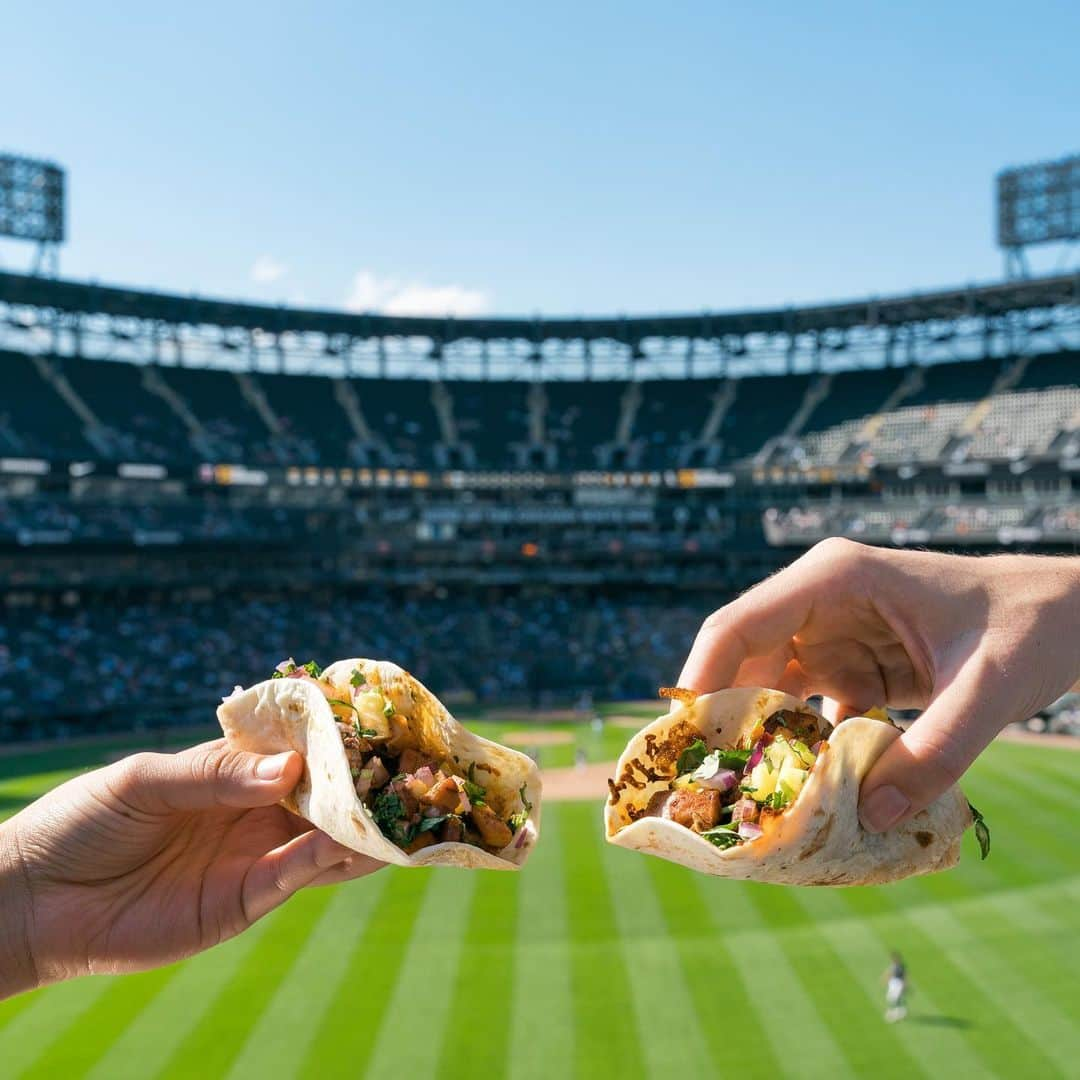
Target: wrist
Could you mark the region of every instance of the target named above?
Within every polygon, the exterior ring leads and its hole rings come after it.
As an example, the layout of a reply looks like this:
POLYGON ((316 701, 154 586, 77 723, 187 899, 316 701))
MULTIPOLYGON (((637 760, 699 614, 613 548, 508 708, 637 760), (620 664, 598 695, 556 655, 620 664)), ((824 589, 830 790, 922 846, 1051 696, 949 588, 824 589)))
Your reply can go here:
POLYGON ((0 824, 0 999, 37 988, 39 981, 30 943, 33 917, 25 866, 20 852, 14 820, 0 824))

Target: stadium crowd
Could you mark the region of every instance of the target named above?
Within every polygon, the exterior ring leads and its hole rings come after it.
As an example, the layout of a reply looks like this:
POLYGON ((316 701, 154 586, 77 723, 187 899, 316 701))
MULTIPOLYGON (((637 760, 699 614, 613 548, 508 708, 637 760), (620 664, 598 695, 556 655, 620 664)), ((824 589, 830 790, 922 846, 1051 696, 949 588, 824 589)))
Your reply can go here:
POLYGON ((607 699, 654 696, 658 686, 672 681, 708 605, 697 608, 675 597, 576 596, 565 592, 530 595, 448 594, 420 596, 329 592, 256 597, 219 595, 213 598, 177 600, 149 597, 130 604, 12 608, 0 623, 0 733, 7 737, 42 738, 76 731, 150 725, 174 726, 208 720, 219 699, 237 684, 247 685, 267 677, 281 658, 329 660, 358 655, 394 659, 448 698, 466 696, 482 701, 544 705, 572 703, 586 693, 607 699))

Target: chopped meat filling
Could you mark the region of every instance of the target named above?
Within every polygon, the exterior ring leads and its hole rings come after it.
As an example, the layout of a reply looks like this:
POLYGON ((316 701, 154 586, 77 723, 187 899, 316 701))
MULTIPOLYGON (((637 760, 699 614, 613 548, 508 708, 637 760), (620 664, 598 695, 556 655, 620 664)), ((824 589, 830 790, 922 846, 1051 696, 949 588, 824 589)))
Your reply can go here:
POLYGON ((665 806, 662 814, 678 824, 697 832, 702 832, 719 824, 721 809, 721 792, 713 789, 697 790, 687 788, 675 791, 665 806))
MULTIPOLYGON (((300 666, 290 660, 278 665, 274 678, 305 679, 316 685, 330 703, 357 796, 362 800, 383 834, 409 854, 438 843, 468 843, 496 853, 508 847, 526 823, 531 809, 523 786, 519 803, 507 820, 487 804, 488 790, 473 779, 478 766, 469 766, 467 777, 455 773, 452 766, 420 748, 402 700, 392 700, 371 677, 355 670, 348 685, 331 685, 314 662, 300 666)), ((505 813, 504 796, 496 803, 505 813)))

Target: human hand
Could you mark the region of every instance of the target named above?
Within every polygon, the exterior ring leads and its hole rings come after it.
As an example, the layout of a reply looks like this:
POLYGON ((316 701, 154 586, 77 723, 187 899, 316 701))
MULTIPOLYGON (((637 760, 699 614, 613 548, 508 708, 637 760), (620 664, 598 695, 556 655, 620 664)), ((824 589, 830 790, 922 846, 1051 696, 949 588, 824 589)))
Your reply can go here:
POLYGON ((709 616, 699 631, 678 684, 703 693, 730 686, 761 685, 806 697, 819 693, 838 702, 838 719, 879 704, 926 711, 878 761, 862 784, 859 814, 866 829, 882 832, 922 809, 955 783, 989 742, 1008 723, 1025 720, 1068 690, 1080 674, 1080 559, 1008 555, 986 558, 879 549, 836 538, 820 543, 788 567, 709 616))
POLYGON ((63 784, 0 826, 0 995, 81 974, 130 972, 175 961, 235 936, 303 887, 343 881, 369 873, 382 865, 343 846, 276 804, 296 786, 304 765, 295 751, 268 757, 230 750, 222 739, 175 754, 137 754, 63 784))

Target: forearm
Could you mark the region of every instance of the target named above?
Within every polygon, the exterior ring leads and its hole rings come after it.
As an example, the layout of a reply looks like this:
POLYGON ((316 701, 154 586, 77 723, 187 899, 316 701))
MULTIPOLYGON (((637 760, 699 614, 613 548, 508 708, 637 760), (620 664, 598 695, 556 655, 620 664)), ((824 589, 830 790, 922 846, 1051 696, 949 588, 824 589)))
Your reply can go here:
POLYGON ((35 988, 39 983, 29 943, 32 917, 24 869, 16 838, 14 823, 10 821, 0 825, 0 999, 35 988))

